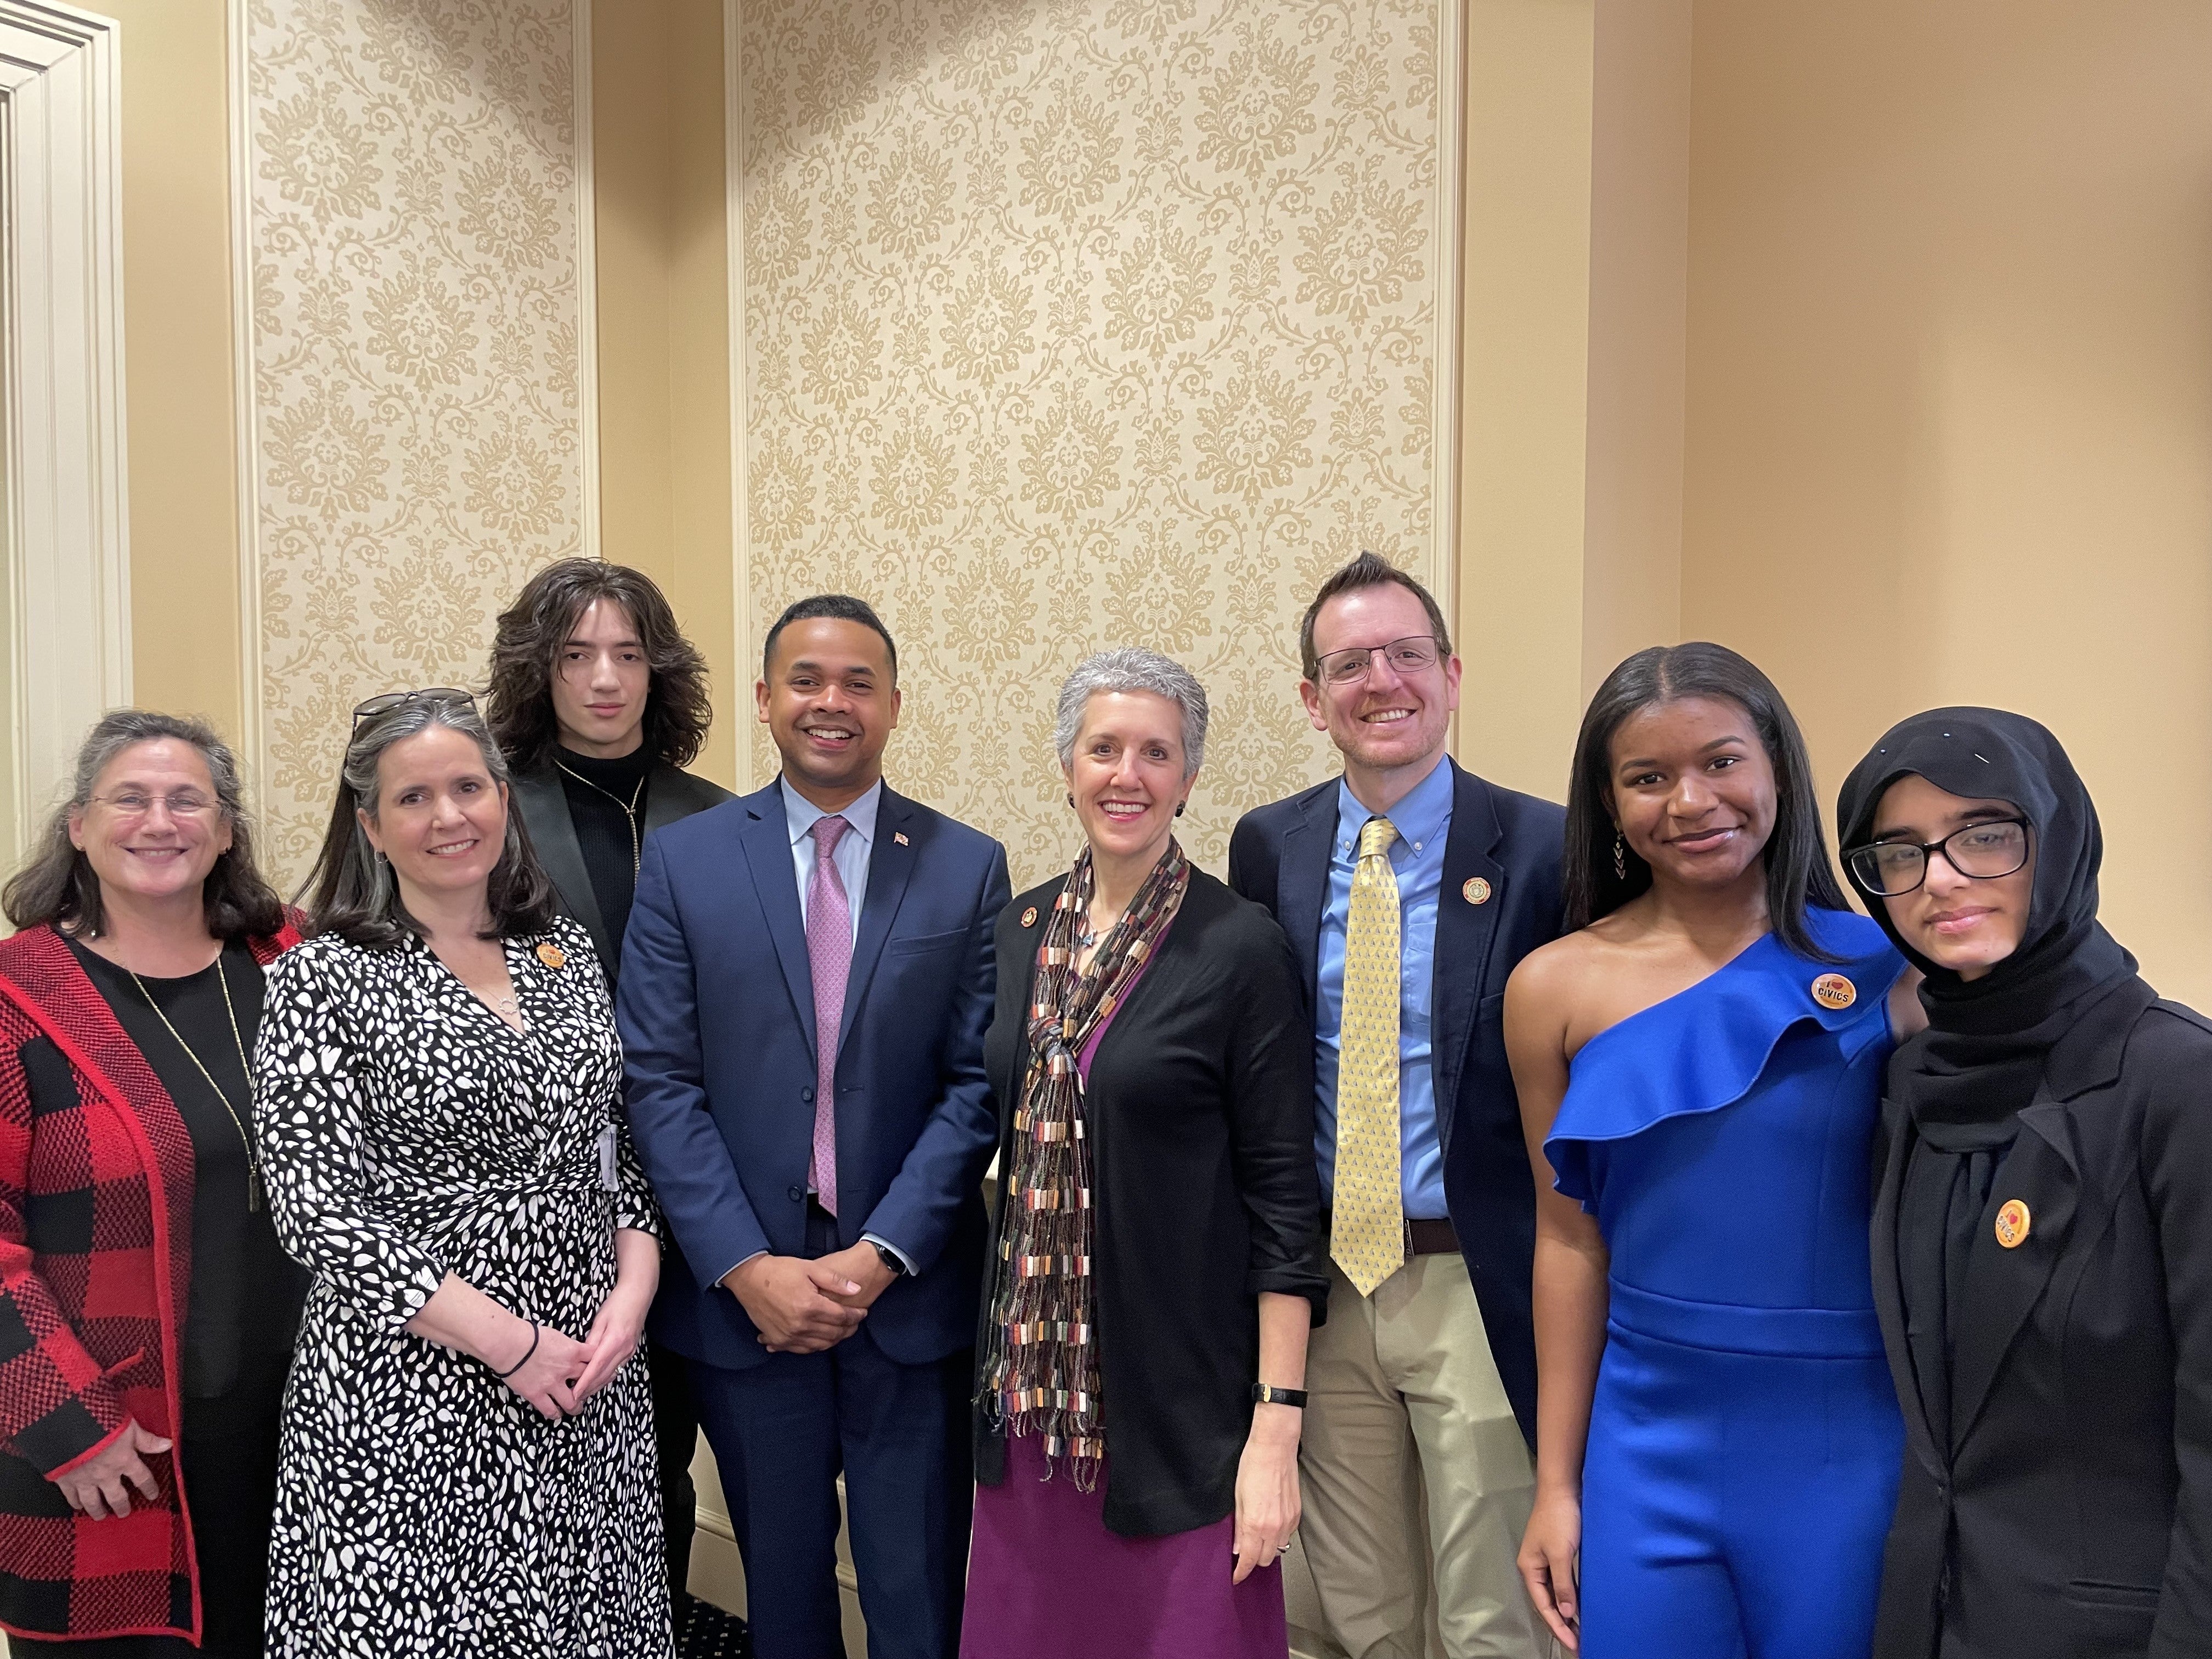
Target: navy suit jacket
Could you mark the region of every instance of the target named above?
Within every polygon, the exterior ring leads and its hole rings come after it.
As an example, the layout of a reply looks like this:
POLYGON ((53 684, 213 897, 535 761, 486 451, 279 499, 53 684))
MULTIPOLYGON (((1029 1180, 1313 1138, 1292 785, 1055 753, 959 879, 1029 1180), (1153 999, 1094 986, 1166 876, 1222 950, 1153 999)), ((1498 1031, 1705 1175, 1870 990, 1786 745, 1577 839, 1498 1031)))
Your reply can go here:
MULTIPOLYGON (((1455 781, 1437 925, 1431 1008, 1434 1077, 1448 1207, 1468 1266, 1498 1371, 1524 1435, 1534 1444, 1536 1379, 1531 1310, 1535 1193, 1501 1026, 1505 982, 1522 957, 1563 932, 1563 808, 1489 783, 1446 759, 1455 781), (1489 884, 1480 903, 1467 896, 1475 878, 1489 884)), ((1232 832, 1229 884, 1274 913, 1297 958, 1310 1019, 1317 1004, 1319 941, 1341 780, 1336 779, 1246 814, 1232 832)))
MULTIPOLYGON (((664 827, 647 837, 624 944, 617 1006, 631 1132, 682 1256, 669 1256, 650 1325, 655 1339, 688 1358, 741 1370, 769 1357, 740 1303, 712 1279, 758 1252, 803 1255, 817 1066, 812 983, 783 799, 777 784, 664 827)), ((840 1245, 872 1232, 897 1246, 918 1270, 885 1289, 865 1326, 885 1353, 902 1364, 924 1364, 965 1349, 974 1340, 984 1228, 980 1180, 997 1141, 982 1049, 994 998, 994 921, 1011 896, 1006 854, 997 841, 884 787, 839 1037, 836 1106, 840 1245)))

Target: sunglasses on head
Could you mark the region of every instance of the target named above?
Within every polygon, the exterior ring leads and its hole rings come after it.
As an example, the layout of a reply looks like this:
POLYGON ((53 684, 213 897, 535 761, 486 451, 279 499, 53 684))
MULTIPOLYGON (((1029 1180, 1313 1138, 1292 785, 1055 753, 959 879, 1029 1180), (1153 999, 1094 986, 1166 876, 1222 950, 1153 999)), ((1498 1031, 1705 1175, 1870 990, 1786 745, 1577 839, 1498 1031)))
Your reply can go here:
POLYGON ((449 704, 465 704, 472 713, 477 706, 474 694, 465 690, 449 687, 434 687, 412 690, 391 692, 372 697, 356 706, 352 711, 353 728, 356 732, 362 722, 418 700, 449 704))

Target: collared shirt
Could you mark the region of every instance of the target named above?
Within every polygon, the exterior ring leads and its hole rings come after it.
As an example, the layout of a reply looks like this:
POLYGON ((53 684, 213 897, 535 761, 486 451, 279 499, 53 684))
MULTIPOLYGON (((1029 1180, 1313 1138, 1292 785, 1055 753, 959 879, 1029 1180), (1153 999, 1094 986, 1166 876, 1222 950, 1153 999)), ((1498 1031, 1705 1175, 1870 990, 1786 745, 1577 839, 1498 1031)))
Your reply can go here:
MULTIPOLYGON (((1452 766, 1441 758, 1433 771, 1386 815, 1399 832, 1389 854, 1398 884, 1401 909, 1401 1207, 1408 1219, 1443 1219, 1448 1216, 1433 1074, 1431 1007, 1434 977, 1434 947, 1444 859, 1455 787, 1452 766)), ((1326 899, 1319 935, 1316 1033, 1316 1152, 1324 1194, 1332 1193, 1348 905, 1361 831, 1372 815, 1340 781, 1326 899)))
MULTIPOLYGON (((848 827, 840 836, 832 853, 832 864, 845 890, 855 945, 857 941, 884 785, 880 778, 864 794, 840 811, 848 827)), ((817 857, 817 844, 811 832, 815 823, 830 814, 812 804, 790 786, 787 780, 780 779, 790 836, 803 927, 806 920, 810 891, 817 857)), ((872 1232, 862 1235, 863 1242, 884 1245, 898 1256, 910 1275, 916 1271, 912 1259, 899 1247, 872 1232)))
MULTIPOLYGON (((832 854, 833 866, 844 886, 855 943, 857 939, 884 785, 879 778, 863 795, 840 811, 848 827, 838 840, 832 854)), ((784 780, 781 781, 798 887, 802 924, 805 921, 817 855, 817 845, 811 832, 814 823, 830 815, 805 799, 784 780)))

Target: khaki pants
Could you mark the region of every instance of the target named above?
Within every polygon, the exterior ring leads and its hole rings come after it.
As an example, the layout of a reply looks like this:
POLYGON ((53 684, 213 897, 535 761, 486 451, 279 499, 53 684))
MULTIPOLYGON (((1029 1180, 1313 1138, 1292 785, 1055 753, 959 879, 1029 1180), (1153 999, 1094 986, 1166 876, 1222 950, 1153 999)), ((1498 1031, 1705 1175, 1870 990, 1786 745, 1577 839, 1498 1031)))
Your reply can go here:
POLYGON ((1467 1267, 1460 1255, 1418 1255, 1364 1299, 1333 1266, 1328 1322, 1312 1334, 1300 1468, 1304 1509, 1298 1534, 1331 1637, 1355 1659, 1538 1659, 1553 1650, 1519 1582, 1514 1559, 1532 1508, 1532 1464, 1493 1362, 1467 1267))

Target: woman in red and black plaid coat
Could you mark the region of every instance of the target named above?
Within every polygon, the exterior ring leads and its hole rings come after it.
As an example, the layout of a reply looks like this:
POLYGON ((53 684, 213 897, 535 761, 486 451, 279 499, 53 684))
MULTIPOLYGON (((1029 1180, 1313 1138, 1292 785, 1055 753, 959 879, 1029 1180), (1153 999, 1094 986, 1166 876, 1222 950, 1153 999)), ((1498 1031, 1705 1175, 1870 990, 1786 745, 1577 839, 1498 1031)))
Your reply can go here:
POLYGON ((0 1620, 18 1652, 52 1645, 80 1659, 261 1653, 278 1407, 306 1278, 276 1245, 251 1134, 249 1064, 265 964, 299 938, 282 904, 255 867, 234 757, 204 723, 126 709, 103 718, 81 750, 70 798, 3 897, 17 933, 0 944, 0 1620))

